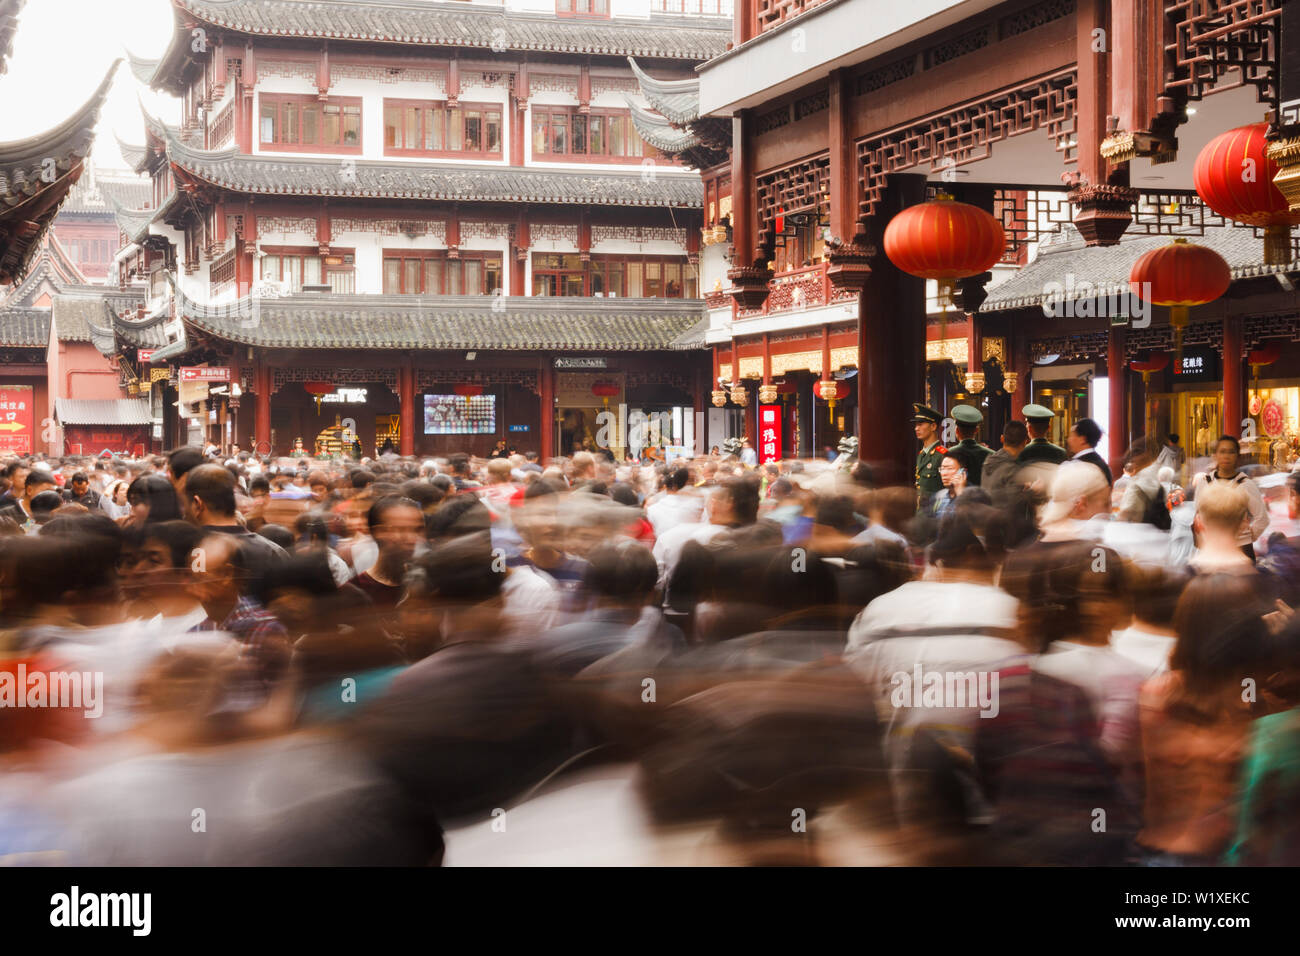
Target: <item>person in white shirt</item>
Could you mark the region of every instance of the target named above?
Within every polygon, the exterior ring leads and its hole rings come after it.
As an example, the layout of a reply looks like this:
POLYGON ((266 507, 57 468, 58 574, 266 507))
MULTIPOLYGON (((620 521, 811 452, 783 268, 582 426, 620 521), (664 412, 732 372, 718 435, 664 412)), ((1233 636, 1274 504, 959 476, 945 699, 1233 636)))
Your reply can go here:
POLYGON ((1231 485, 1242 490, 1247 499, 1248 521, 1243 523, 1236 536, 1236 542, 1244 554, 1253 561, 1255 557, 1253 543, 1268 529, 1269 517, 1260 489, 1256 482, 1238 470, 1240 447, 1238 439, 1229 435, 1222 435, 1215 444, 1214 452, 1215 467, 1208 471, 1196 474, 1188 490, 1192 501, 1199 502, 1204 489, 1212 485, 1231 485))
MULTIPOLYGON (((982 713, 996 716, 998 694, 996 680, 1002 670, 1028 660, 1025 648, 1014 638, 1020 602, 993 583, 995 563, 963 515, 951 516, 929 554, 935 565, 930 579, 907 583, 873 600, 851 625, 843 658, 875 695, 897 812, 904 821, 924 820, 927 774, 917 772, 915 747, 923 732, 936 739, 948 754, 973 754, 974 734, 982 713), (939 674, 941 686, 953 678, 966 682, 968 695, 963 701, 917 699, 916 679, 928 684, 939 674), (970 680, 987 695, 983 701, 970 692, 970 680)), ((969 820, 988 819, 987 800, 972 781, 967 781, 966 807, 969 820)))
POLYGON ((646 516, 653 528, 657 538, 680 524, 699 522, 703 511, 704 501, 690 486, 690 474, 688 468, 680 467, 669 472, 664 478, 663 493, 646 508, 646 516))
POLYGON ((708 497, 705 510, 706 518, 705 522, 679 524, 663 535, 657 537, 653 552, 660 569, 660 587, 667 586, 686 546, 691 541, 708 542, 728 528, 752 524, 757 520, 758 502, 758 482, 749 479, 733 477, 722 480, 708 497))

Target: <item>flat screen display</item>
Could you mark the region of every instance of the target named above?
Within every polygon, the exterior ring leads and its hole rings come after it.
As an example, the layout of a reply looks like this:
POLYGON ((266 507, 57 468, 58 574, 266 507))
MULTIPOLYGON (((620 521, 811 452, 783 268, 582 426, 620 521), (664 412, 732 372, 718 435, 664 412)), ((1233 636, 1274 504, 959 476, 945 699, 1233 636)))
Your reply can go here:
POLYGON ((496 432, 495 394, 463 396, 451 394, 424 394, 424 435, 452 434, 492 434, 496 432))

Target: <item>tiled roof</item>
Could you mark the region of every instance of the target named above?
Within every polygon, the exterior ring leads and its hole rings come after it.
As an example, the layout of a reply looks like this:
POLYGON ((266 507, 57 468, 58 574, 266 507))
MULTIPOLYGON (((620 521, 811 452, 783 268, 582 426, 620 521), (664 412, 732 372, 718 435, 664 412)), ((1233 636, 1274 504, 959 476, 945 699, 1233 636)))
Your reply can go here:
POLYGON ((141 242, 148 233, 149 226, 160 219, 178 199, 178 193, 174 190, 158 208, 128 208, 116 202, 112 202, 114 215, 119 229, 133 242, 141 242))
POLYGON ((675 155, 700 145, 700 139, 688 129, 678 129, 663 116, 640 107, 629 97, 624 95, 635 127, 643 140, 658 150, 675 155))
POLYGON ((675 169, 648 176, 641 167, 624 173, 495 166, 438 166, 367 161, 348 161, 243 155, 235 148, 219 151, 197 150, 173 140, 168 143, 168 155, 175 165, 202 181, 234 191, 259 194, 458 201, 562 203, 609 206, 637 206, 699 208, 704 194, 698 177, 675 169))
POLYGON ((173 0, 178 27, 161 65, 137 58, 132 65, 144 83, 159 82, 173 59, 178 59, 190 45, 189 16, 217 27, 252 35, 318 38, 483 49, 497 53, 535 51, 704 61, 723 52, 732 36, 731 18, 652 16, 646 19, 558 17, 553 13, 527 13, 475 4, 420 0, 173 0))
POLYGON ((702 300, 561 298, 472 296, 420 297, 321 294, 244 300, 229 307, 204 306, 178 295, 177 310, 193 327, 233 342, 266 347, 344 349, 361 348, 398 349, 603 350, 630 351, 669 349, 680 335, 696 326, 703 316, 702 300))
POLYGON ((51 310, 36 308, 0 308, 0 347, 45 347, 49 341, 51 310))
POLYGON ((53 219, 79 175, 83 161, 90 153, 100 112, 119 62, 115 61, 93 94, 75 113, 51 130, 22 140, 0 143, 0 223, 5 223, 9 212, 19 206, 18 217, 25 221, 36 221, 43 227, 31 234, 15 233, 8 224, 3 231, 8 235, 0 242, 0 281, 9 281, 22 276, 35 253, 44 230, 53 219), (57 175, 51 181, 51 170, 57 175))
MULTIPOLYGON (((1170 243, 1174 237, 1126 235, 1116 246, 1087 247, 1074 225, 1064 224, 1059 233, 1040 243, 1035 259, 1006 281, 991 289, 980 311, 989 312, 1041 307, 1045 302, 1129 293, 1129 273, 1137 259, 1148 251, 1170 243)), ((1219 253, 1229 265, 1234 279, 1241 279, 1293 270, 1294 266, 1270 266, 1263 263, 1263 239, 1256 238, 1250 226, 1207 226, 1203 237, 1188 236, 1188 241, 1208 247, 1219 253)))
POLYGON ((147 85, 151 83, 160 61, 159 59, 148 59, 136 56, 128 50, 127 57, 131 72, 140 83, 147 85))
POLYGON ((121 155, 129 168, 139 173, 144 171, 150 154, 148 147, 144 146, 136 146, 123 142, 120 137, 116 137, 121 155))
POLYGON ((677 80, 662 80, 651 77, 642 70, 633 57, 629 56, 628 61, 643 93, 654 109, 675 125, 685 125, 699 118, 700 80, 696 78, 677 80))
POLYGON ((137 399, 107 399, 97 400, 87 399, 55 398, 56 417, 62 425, 149 425, 153 420, 148 401, 137 399))
POLYGON ((88 295, 79 290, 73 294, 61 294, 53 297, 52 310, 55 333, 60 341, 92 342, 91 326, 103 327, 105 300, 115 309, 133 308, 143 303, 143 292, 107 292, 102 290, 88 295))
POLYGON ((113 202, 129 208, 139 208, 149 202, 152 192, 150 181, 142 178, 96 174, 93 179, 89 176, 84 176, 73 189, 61 212, 77 214, 112 214, 114 210, 113 202))

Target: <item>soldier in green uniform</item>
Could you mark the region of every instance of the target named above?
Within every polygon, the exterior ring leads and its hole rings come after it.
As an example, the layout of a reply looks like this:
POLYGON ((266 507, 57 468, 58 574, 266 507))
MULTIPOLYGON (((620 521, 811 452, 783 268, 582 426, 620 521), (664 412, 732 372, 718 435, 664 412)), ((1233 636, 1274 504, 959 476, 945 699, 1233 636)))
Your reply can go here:
POLYGON ((960 440, 955 447, 965 449, 969 463, 967 467, 969 486, 978 486, 981 480, 983 463, 987 457, 993 453, 993 449, 980 442, 977 437, 979 428, 983 421, 983 415, 976 407, 968 405, 958 405, 953 407, 952 414, 956 422, 956 431, 960 440))
POLYGON ((914 411, 913 421, 916 436, 923 446, 916 459, 916 482, 919 508, 925 507, 933 495, 942 490, 943 486, 939 473, 939 466, 946 449, 939 443, 939 429, 943 416, 935 410, 919 403, 913 403, 914 411))
POLYGON ((1069 456, 1066 450, 1052 443, 1045 437, 1050 429, 1050 423, 1055 414, 1051 409, 1037 404, 1030 404, 1023 407, 1022 411, 1031 440, 1021 452, 1017 459, 1018 464, 1041 462, 1056 464, 1064 462, 1069 456))

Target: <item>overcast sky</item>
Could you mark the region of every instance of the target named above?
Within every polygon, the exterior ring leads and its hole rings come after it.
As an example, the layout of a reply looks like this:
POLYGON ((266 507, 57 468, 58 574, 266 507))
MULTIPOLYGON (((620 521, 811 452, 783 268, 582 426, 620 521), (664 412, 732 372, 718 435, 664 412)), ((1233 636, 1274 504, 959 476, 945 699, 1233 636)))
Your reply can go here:
MULTIPOLYGON (((156 59, 167 46, 173 22, 169 0, 29 0, 22 11, 7 74, 0 77, 0 142, 22 139, 58 125, 90 97, 115 58, 124 57, 126 47, 139 56, 156 59)), ((123 61, 116 74, 113 88, 102 112, 94 146, 93 161, 99 168, 122 169, 124 164, 113 133, 129 143, 143 145, 144 135, 137 97, 142 97, 148 109, 172 123, 179 119, 178 100, 143 88, 123 61)))

